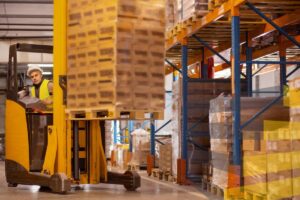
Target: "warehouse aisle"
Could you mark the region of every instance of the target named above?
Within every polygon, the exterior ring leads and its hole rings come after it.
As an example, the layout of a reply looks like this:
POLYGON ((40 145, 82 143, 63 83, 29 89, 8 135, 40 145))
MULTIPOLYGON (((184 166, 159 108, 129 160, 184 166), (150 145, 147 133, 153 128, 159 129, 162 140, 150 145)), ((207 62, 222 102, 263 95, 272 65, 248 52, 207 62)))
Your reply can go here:
POLYGON ((39 187, 35 186, 19 186, 16 188, 8 188, 5 179, 4 166, 4 162, 0 161, 0 200, 7 200, 11 198, 15 200, 45 199, 49 200, 54 199, 90 200, 97 199, 112 199, 117 200, 128 199, 135 200, 133 199, 145 200, 152 199, 165 200, 169 199, 176 200, 193 200, 218 199, 213 197, 204 195, 196 189, 191 186, 186 187, 184 186, 179 186, 175 184, 154 180, 151 178, 146 177, 146 174, 142 174, 142 187, 135 192, 128 192, 121 186, 110 185, 102 184, 95 186, 83 186, 84 190, 73 191, 66 195, 62 195, 54 194, 46 192, 38 192, 39 187))

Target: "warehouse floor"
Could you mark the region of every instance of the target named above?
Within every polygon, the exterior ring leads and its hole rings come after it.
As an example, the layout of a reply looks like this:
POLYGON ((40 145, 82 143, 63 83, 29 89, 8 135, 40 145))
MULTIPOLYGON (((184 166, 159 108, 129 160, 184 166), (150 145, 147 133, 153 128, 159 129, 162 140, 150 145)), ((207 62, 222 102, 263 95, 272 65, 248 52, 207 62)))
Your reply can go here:
POLYGON ((39 188, 38 186, 24 186, 22 185, 15 188, 8 188, 6 182, 5 177, 4 166, 4 162, 0 161, 0 200, 6 200, 11 198, 15 200, 43 199, 62 199, 83 200, 87 199, 92 200, 101 198, 118 200, 127 199, 141 199, 145 200, 149 199, 153 200, 154 199, 165 200, 163 199, 182 200, 191 200, 220 199, 198 191, 199 186, 179 186, 175 184, 167 182, 155 180, 146 176, 145 172, 141 172, 142 180, 142 186, 135 192, 128 192, 121 186, 103 184, 88 186, 82 186, 83 190, 74 190, 69 193, 65 195, 61 195, 44 192, 38 192, 39 188))

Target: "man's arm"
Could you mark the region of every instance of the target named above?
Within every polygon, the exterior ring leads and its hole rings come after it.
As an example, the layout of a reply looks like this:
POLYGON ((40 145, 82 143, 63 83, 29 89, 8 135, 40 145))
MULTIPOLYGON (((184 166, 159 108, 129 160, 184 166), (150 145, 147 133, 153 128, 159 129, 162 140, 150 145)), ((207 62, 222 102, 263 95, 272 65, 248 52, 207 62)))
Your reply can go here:
POLYGON ((54 82, 50 81, 48 83, 48 89, 50 96, 53 96, 53 83, 54 82))
POLYGON ((53 95, 53 82, 51 81, 49 81, 47 87, 48 87, 48 91, 50 95, 47 99, 42 100, 43 103, 47 105, 53 104, 53 97, 52 99, 53 95))

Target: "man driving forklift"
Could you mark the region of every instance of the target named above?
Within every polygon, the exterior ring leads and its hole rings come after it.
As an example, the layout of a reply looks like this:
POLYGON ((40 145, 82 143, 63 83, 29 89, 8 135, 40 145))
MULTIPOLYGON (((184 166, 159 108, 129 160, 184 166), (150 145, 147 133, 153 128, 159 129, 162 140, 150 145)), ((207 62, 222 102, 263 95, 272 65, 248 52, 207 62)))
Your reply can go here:
POLYGON ((47 110, 52 109, 53 100, 52 95, 53 97, 53 82, 44 78, 43 75, 43 70, 38 66, 40 65, 33 65, 29 66, 27 71, 27 75, 31 80, 33 84, 29 91, 26 89, 19 92, 18 93, 20 100, 29 94, 30 97, 32 97, 40 99, 41 103, 42 103, 47 106, 47 110))
POLYGON ((42 102, 47 105, 51 105, 53 102, 52 98, 53 92, 53 85, 52 81, 45 79, 44 78, 42 72, 43 74, 43 70, 37 65, 33 65, 29 67, 27 71, 27 76, 31 79, 33 83, 33 87, 31 87, 30 94, 30 96, 35 97, 41 99, 42 102))

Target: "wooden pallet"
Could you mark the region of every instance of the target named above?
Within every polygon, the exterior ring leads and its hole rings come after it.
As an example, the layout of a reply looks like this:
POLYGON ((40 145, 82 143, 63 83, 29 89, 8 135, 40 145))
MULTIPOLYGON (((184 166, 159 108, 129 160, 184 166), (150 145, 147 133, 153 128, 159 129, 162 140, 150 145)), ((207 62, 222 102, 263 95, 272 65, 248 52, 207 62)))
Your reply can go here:
POLYGON ((127 168, 128 171, 138 171, 140 169, 140 165, 138 164, 128 163, 127 168))
POLYGON ((267 200, 267 195, 265 194, 256 193, 252 191, 249 191, 245 190, 244 193, 244 199, 247 200, 267 200))
POLYGON ((173 176, 172 175, 170 171, 164 171, 157 168, 153 168, 155 169, 152 169, 152 173, 151 173, 154 178, 158 178, 160 180, 168 181, 172 182, 176 182, 176 178, 173 176))
POLYGON ((71 120, 80 120, 101 119, 108 119, 106 120, 113 119, 122 119, 126 120, 133 119, 150 119, 150 117, 149 113, 153 113, 153 119, 160 120, 158 119, 163 119, 164 115, 164 113, 159 111, 155 112, 146 111, 140 110, 125 110, 127 109, 120 110, 113 108, 104 108, 98 107, 100 108, 94 108, 70 109, 66 109, 67 118, 71 120))

